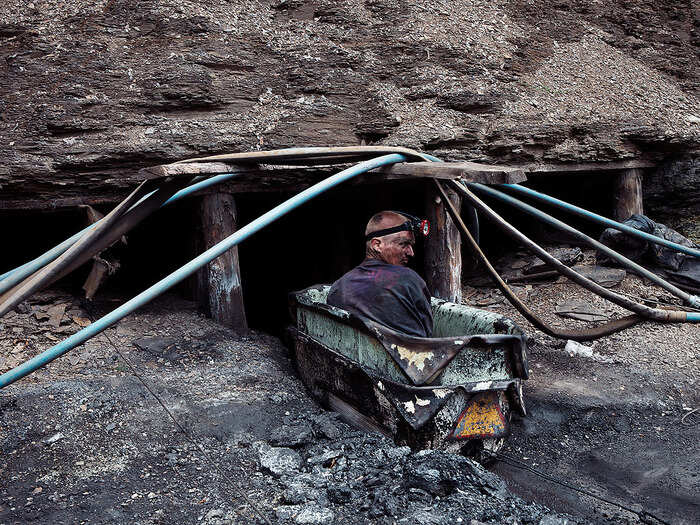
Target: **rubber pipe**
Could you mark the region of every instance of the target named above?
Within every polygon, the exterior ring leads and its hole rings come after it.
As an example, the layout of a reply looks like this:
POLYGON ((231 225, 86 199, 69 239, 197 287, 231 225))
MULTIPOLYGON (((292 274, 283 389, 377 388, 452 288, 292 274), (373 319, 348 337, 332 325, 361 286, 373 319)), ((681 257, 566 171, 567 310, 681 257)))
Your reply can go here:
MULTIPOLYGON (((1 275, 0 276, 0 295, 24 279, 57 258, 65 252, 87 232, 97 227, 103 218, 72 236, 37 258, 22 265, 1 275)), ((162 205, 164 206, 170 204, 195 192, 202 190, 229 180, 237 176, 236 173, 225 174, 217 175, 191 185, 177 192, 162 205)), ((135 206, 136 206, 152 195, 155 191, 143 197, 135 206)))
MULTIPOLYGON (((181 163, 203 162, 215 160, 243 161, 261 163, 267 161, 326 157, 329 163, 337 162, 339 156, 353 154, 388 154, 395 153, 402 154, 409 158, 421 158, 428 161, 441 162, 437 157, 400 147, 365 146, 363 147, 313 147, 240 154, 229 154, 183 160, 181 163)), ((19 267, 0 275, 0 294, 5 292, 31 274, 57 258, 69 248, 84 234, 98 225, 99 220, 45 253, 39 257, 19 267)), ((234 173, 217 175, 192 185, 179 191, 162 205, 165 206, 195 192, 229 180, 238 174, 234 173)))
POLYGON ((656 244, 662 245, 692 256, 700 257, 700 250, 685 246, 679 244, 639 230, 563 201, 523 186, 512 184, 506 184, 502 186, 518 193, 532 197, 555 206, 568 212, 595 222, 601 223, 607 226, 656 244))
POLYGON ((4 388, 57 358, 111 326, 130 313, 164 292, 231 248, 292 210, 331 188, 341 183, 369 170, 407 160, 406 156, 398 154, 390 154, 355 165, 316 184, 296 195, 264 214, 207 250, 197 257, 103 317, 28 361, 0 375, 0 388, 4 388))
POLYGON ((590 341, 622 330, 641 322, 642 318, 636 315, 632 315, 610 321, 602 325, 580 330, 561 329, 550 325, 529 308, 513 291, 503 280, 481 249, 478 243, 465 224, 452 203, 447 197, 441 184, 437 179, 433 179, 435 184, 443 199, 453 221, 459 229, 462 235, 478 258, 482 262, 500 290, 512 305, 536 328, 553 337, 583 341, 590 341))
POLYGON ((484 203, 466 187, 455 180, 450 180, 451 184, 474 205, 488 216, 512 238, 533 252, 542 260, 573 281, 596 294, 620 306, 646 318, 661 322, 696 322, 694 316, 688 317, 689 312, 654 309, 630 300, 603 287, 565 265, 511 225, 484 203))
POLYGON ((544 212, 511 196, 479 183, 468 183, 467 187, 471 188, 511 205, 543 222, 568 233, 585 243, 604 253, 621 264, 653 282, 684 301, 689 305, 696 308, 700 307, 700 297, 689 294, 670 283, 633 261, 613 250, 609 247, 544 212))

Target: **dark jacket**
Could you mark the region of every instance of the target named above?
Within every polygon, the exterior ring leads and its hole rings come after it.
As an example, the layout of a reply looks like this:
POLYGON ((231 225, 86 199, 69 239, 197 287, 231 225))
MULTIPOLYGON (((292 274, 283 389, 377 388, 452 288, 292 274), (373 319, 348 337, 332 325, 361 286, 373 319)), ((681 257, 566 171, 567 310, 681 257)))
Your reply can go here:
POLYGON ((429 292, 423 279, 411 268, 389 264, 376 259, 367 259, 344 275, 333 284, 326 299, 328 304, 371 319, 402 333, 420 337, 432 337, 433 323, 429 292))

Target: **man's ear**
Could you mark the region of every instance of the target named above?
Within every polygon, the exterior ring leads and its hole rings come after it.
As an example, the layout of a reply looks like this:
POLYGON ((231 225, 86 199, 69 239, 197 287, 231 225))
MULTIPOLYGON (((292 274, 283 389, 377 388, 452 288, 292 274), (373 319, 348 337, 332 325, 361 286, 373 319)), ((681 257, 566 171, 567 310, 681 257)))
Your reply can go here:
POLYGON ((370 244, 371 248, 375 251, 379 251, 379 248, 381 244, 381 240, 380 239, 375 237, 370 240, 370 244))

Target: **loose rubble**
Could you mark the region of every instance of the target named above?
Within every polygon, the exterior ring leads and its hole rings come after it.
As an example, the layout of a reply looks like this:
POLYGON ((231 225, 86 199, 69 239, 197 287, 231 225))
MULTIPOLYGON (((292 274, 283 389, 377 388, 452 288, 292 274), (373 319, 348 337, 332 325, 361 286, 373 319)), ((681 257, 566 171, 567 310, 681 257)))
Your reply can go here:
MULTIPOLYGON (((3 430, 0 472, 9 482, 1 486, 0 523, 35 521, 108 523, 131 521, 138 523, 195 522, 211 525, 262 522, 250 501, 275 523, 427 523, 546 523, 552 516, 570 523, 577 522, 536 503, 526 502, 510 493, 503 480, 469 458, 435 451, 412 452, 408 447, 397 447, 383 436, 357 431, 314 403, 296 377, 286 349, 275 338, 254 333, 242 338, 202 317, 190 303, 170 297, 157 302, 106 331, 110 339, 137 369, 196 442, 188 441, 157 402, 133 376, 104 335, 96 336, 81 350, 90 357, 77 367, 62 359, 0 392, 0 426, 3 430)), ((3 351, 12 345, 11 339, 2 339, 3 351)), ((51 301, 64 301, 66 297, 56 294, 51 301)))

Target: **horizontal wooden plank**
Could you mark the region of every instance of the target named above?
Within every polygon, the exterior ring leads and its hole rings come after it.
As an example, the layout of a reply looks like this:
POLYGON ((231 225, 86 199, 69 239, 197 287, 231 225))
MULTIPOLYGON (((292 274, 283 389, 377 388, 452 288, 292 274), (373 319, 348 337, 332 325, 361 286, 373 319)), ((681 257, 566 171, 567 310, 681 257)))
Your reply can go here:
POLYGON ((215 174, 230 173, 235 170, 249 170, 255 168, 236 166, 236 165, 220 162, 200 163, 175 163, 150 167, 139 170, 139 174, 145 179, 185 175, 194 175, 215 174))
POLYGON ((452 179, 463 179, 470 182, 479 182, 485 184, 513 184, 526 181, 527 177, 523 169, 516 167, 480 164, 471 162, 411 162, 409 163, 400 163, 374 170, 385 174, 385 180, 422 177, 427 178, 452 179))
POLYGON ((657 164, 651 161, 639 160, 628 160, 626 161, 620 161, 593 163, 550 164, 534 164, 524 165, 519 167, 528 173, 539 174, 564 174, 574 172, 616 171, 630 169, 656 168, 657 164))
MULTIPOLYGON (((471 182, 480 182, 486 184, 519 183, 526 180, 525 172, 519 168, 478 164, 469 162, 411 162, 407 163, 399 163, 371 171, 372 175, 362 180, 378 182, 389 180, 424 178, 454 179, 463 178, 471 182)), ((197 163, 177 163, 152 167, 141 170, 145 178, 187 175, 218 174, 236 172, 245 177, 247 183, 251 176, 259 178, 261 184, 269 185, 271 181, 278 180, 281 185, 288 184, 291 175, 300 182, 314 178, 314 170, 308 168, 271 166, 267 167, 241 165, 219 162, 199 162, 197 163)), ((342 169, 337 167, 327 167, 320 171, 328 173, 342 169)), ((237 182, 232 182, 234 188, 237 182)), ((284 186, 279 190, 286 190, 284 186)))

